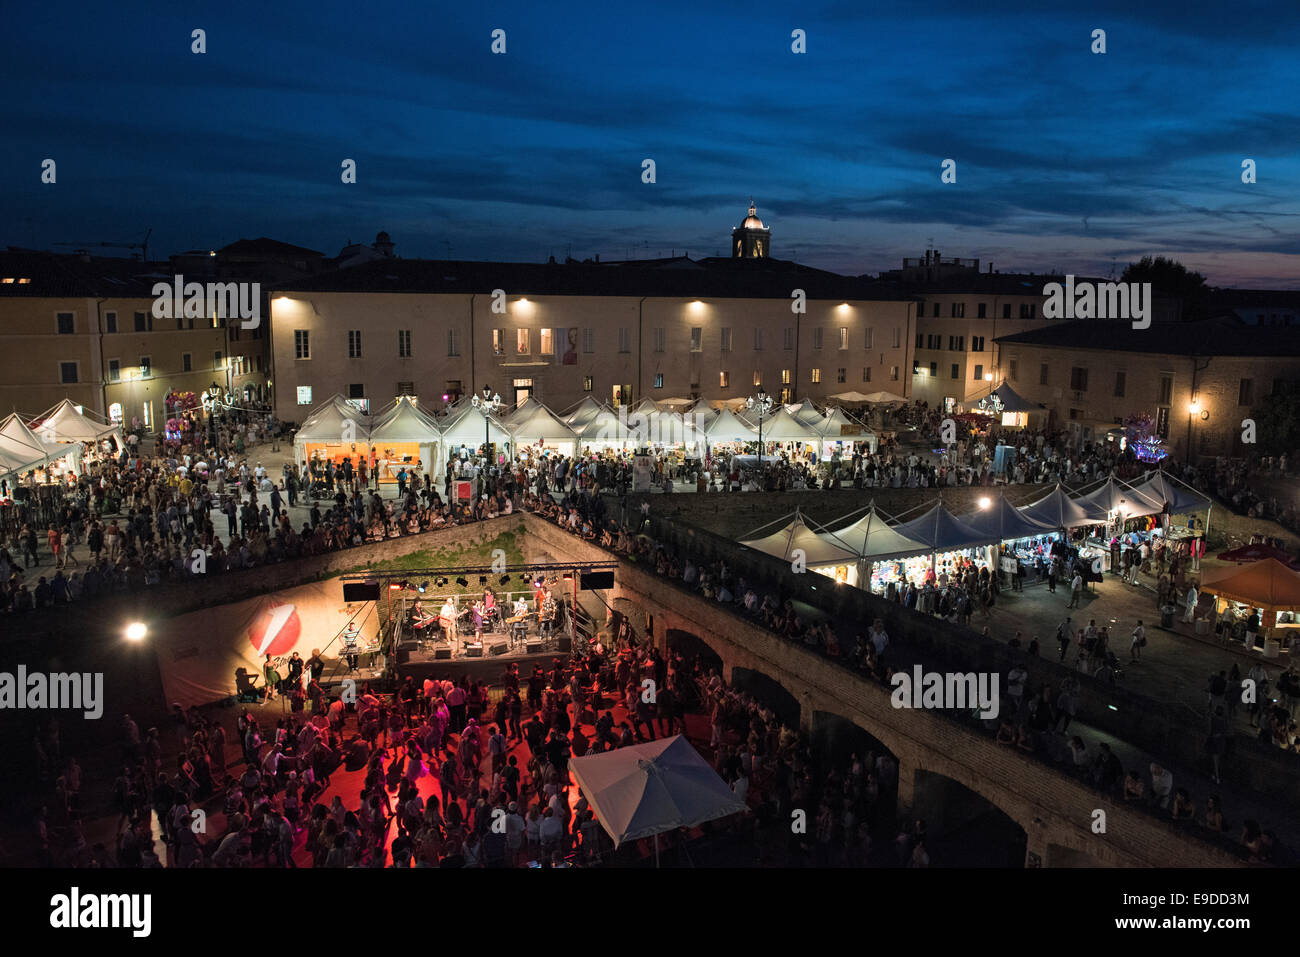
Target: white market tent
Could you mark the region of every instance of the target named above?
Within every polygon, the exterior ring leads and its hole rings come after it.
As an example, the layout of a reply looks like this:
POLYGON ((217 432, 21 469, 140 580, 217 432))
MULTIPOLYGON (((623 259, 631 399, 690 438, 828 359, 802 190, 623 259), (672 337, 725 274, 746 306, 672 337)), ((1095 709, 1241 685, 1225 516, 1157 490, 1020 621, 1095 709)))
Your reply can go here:
POLYGON ((313 410, 294 435, 295 461, 304 468, 314 453, 319 453, 331 458, 341 455, 363 454, 368 450, 369 424, 352 406, 343 407, 328 400, 323 406, 313 410))
POLYGON ((637 447, 645 436, 632 430, 630 426, 636 424, 625 417, 621 419, 613 410, 603 407, 576 432, 579 443, 583 448, 592 447, 596 449, 637 447))
POLYGON ((744 811, 746 806, 682 735, 572 759, 569 765, 585 798, 616 847, 628 841, 653 836, 680 828, 687 828, 744 811))
POLYGON ((815 443, 821 438, 816 429, 800 421, 783 407, 772 416, 763 420, 761 430, 763 442, 792 442, 815 443))
POLYGON ((1128 484, 1130 487, 1162 505, 1169 503, 1171 514, 1177 514, 1211 508, 1212 502, 1210 498, 1183 482, 1169 475, 1162 470, 1158 469, 1147 472, 1141 479, 1128 484))
POLYGON ((561 418, 576 432, 581 432, 584 426, 603 410, 603 406, 592 397, 588 395, 575 407, 561 418))
POLYGON ((961 516, 967 525, 976 530, 997 537, 1001 542, 1044 535, 1057 531, 1058 527, 1040 521, 1029 516, 1017 509, 1000 494, 994 499, 989 508, 975 511, 961 516))
POLYGON ((485 439, 496 444, 512 442, 512 435, 497 418, 474 406, 470 405, 457 413, 452 413, 439 424, 445 449, 450 456, 450 449, 465 446, 471 449, 477 449, 482 445, 485 439))
POLYGON ((647 397, 642 399, 630 407, 628 411, 629 420, 635 414, 639 414, 643 416, 648 416, 657 411, 658 407, 653 400, 647 397))
POLYGON ((887 391, 876 391, 865 395, 861 401, 876 404, 905 403, 907 400, 903 397, 887 391))
POLYGON ((75 462, 79 464, 80 447, 76 445, 66 445, 44 441, 25 424, 15 412, 0 422, 0 475, 15 477, 67 457, 73 457, 75 462))
POLYGON ((1105 512, 1122 514, 1125 519, 1161 513, 1164 502, 1157 501, 1119 481, 1112 475, 1096 488, 1089 492, 1076 498, 1074 502, 1086 506, 1092 506, 1105 512))
POLYGON ((1019 509, 1022 514, 1035 521, 1058 529, 1105 523, 1107 519, 1106 511, 1090 503, 1083 503, 1070 498, 1061 484, 1057 483, 1053 490, 1042 498, 1019 509))
POLYGON ((806 398, 799 403, 786 405, 785 410, 794 416, 797 420, 806 425, 818 427, 825 416, 813 403, 810 399, 806 398))
POLYGON ((706 429, 707 443, 710 447, 722 443, 745 443, 757 441, 757 431, 744 422, 732 410, 725 409, 716 413, 706 429))
POLYGON ((922 543, 934 552, 946 552, 961 548, 996 544, 999 540, 995 535, 974 528, 955 516, 940 500, 919 517, 895 527, 895 531, 908 538, 922 543))
POLYGON ((931 549, 927 544, 908 537, 897 530, 897 526, 890 526, 872 502, 864 514, 851 524, 834 530, 833 535, 854 549, 862 559, 873 562, 899 558, 911 557, 928 553, 931 549))
POLYGON ((376 416, 369 432, 368 443, 376 447, 378 453, 384 452, 386 446, 417 445, 420 462, 435 480, 440 480, 445 470, 444 457, 440 449, 442 437, 435 420, 418 408, 408 395, 397 398, 394 404, 376 416))
POLYGON ((837 406, 827 410, 826 416, 815 425, 820 431, 824 442, 828 443, 842 441, 855 442, 864 441, 868 443, 869 450, 873 453, 877 450, 877 435, 837 406))
POLYGON ((124 443, 122 429, 118 425, 98 422, 81 410, 69 399, 65 398, 56 406, 32 420, 29 426, 45 440, 61 443, 84 442, 94 442, 111 435, 115 436, 120 448, 124 443))
POLYGON ((813 570, 841 565, 855 565, 859 555, 848 544, 829 532, 817 532, 807 525, 801 513, 796 511, 789 522, 780 529, 765 536, 743 540, 740 544, 787 561, 797 560, 796 551, 802 551, 802 560, 806 568, 813 570))
POLYGON ((697 432, 707 433, 710 426, 719 413, 708 404, 704 399, 697 401, 685 410, 684 415, 692 416, 697 432))
POLYGON ((669 447, 688 446, 698 448, 704 440, 704 435, 699 430, 695 419, 691 414, 668 410, 659 410, 649 416, 648 427, 649 441, 653 444, 669 447))
POLYGON ((573 455, 578 438, 574 430, 542 404, 530 398, 521 405, 507 425, 514 437, 515 447, 535 446, 540 445, 558 450, 562 455, 573 455))

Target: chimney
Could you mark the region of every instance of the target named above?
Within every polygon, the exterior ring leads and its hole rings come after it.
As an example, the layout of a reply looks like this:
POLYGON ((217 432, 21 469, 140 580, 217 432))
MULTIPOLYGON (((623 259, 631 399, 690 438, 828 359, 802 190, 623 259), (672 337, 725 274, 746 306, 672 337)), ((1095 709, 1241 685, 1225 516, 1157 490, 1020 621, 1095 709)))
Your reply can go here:
POLYGON ((594 261, 599 264, 599 253, 595 254, 594 261))

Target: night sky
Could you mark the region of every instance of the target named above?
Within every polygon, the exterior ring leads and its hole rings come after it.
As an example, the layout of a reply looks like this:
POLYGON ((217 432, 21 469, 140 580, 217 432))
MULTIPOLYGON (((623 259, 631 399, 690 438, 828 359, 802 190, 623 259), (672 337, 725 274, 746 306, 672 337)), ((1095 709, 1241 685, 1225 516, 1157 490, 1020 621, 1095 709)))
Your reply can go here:
POLYGON ((387 229, 400 256, 539 261, 548 256, 723 255, 752 195, 772 232, 772 255, 856 275, 897 267, 902 256, 921 256, 930 238, 945 256, 977 257, 1000 268, 1104 275, 1145 254, 1173 255, 1217 284, 1300 289, 1300 3, 1100 0, 1069 5, 1032 0, 732 4, 616 1, 599 3, 366 3, 14 4, 6 10, 0 69, 7 105, 0 155, 0 244, 71 251, 57 242, 136 241, 152 226, 151 258, 264 235, 335 255, 347 240, 368 242, 387 229), (41 160, 57 160, 57 185, 40 184, 41 160), (358 161, 357 185, 339 182, 344 157, 358 161), (1258 183, 1241 183, 1241 160, 1258 161, 1258 183), (956 185, 939 182, 944 158, 958 161, 956 185), (1092 29, 1106 29, 1107 54, 1090 53, 1092 29), (195 27, 207 30, 207 53, 189 52, 195 27), (506 30, 506 55, 489 51, 495 28, 506 30), (807 54, 790 52, 795 28, 807 33, 807 54), (645 157, 657 162, 657 183, 640 181, 645 157))

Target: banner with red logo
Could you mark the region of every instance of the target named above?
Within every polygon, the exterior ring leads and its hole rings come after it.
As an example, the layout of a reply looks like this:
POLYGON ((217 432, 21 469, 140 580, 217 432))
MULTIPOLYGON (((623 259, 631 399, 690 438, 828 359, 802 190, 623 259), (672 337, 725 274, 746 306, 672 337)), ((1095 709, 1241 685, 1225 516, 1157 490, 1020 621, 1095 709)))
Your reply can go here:
POLYGON ((257 677, 256 688, 263 688, 265 656, 270 653, 280 675, 287 675, 289 658, 296 651, 305 662, 314 648, 320 649, 326 662, 325 679, 329 679, 342 652, 340 635, 352 624, 359 631, 358 644, 363 651, 378 640, 379 624, 373 602, 344 603, 341 581, 333 580, 300 586, 265 596, 182 615, 167 622, 156 631, 158 661, 167 700, 186 707, 218 701, 235 693, 237 668, 257 677))

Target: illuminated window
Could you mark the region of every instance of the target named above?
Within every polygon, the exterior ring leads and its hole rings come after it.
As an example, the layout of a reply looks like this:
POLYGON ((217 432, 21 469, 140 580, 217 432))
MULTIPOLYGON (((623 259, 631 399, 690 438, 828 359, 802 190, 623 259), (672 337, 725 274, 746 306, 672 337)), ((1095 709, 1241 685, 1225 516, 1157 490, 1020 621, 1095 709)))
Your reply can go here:
POLYGON ((692 327, 690 331, 690 352, 702 352, 702 327, 692 327))
POLYGON ((539 349, 540 355, 547 356, 554 356, 554 330, 548 328, 544 328, 539 331, 539 349))
POLYGON ((791 369, 782 369, 781 374, 781 381, 783 385, 789 385, 791 381, 791 369))
POLYGON ((588 375, 584 377, 584 391, 589 392, 593 392, 593 377, 588 375))
POLYGON ((756 370, 753 374, 753 386, 757 387, 761 387, 761 373, 756 370))
POLYGON ((528 355, 530 352, 530 330, 525 328, 517 330, 516 343, 516 355, 528 355))
POLYGON ((818 367, 811 370, 811 382, 818 385, 821 381, 821 371, 818 367))
POLYGON ((310 359, 310 342, 308 330, 294 330, 295 359, 302 360, 310 359))
POLYGON ((121 378, 121 368, 119 359, 110 359, 108 363, 108 378, 110 382, 120 382, 121 378))
POLYGON ((503 355, 505 350, 504 344, 505 340, 504 336, 505 330, 501 329, 492 329, 493 343, 493 351, 494 355, 503 355))
POLYGON ((847 350, 848 348, 849 331, 847 327, 841 327, 838 329, 839 337, 839 350, 847 350))
POLYGON ((719 371, 719 386, 722 388, 729 388, 729 373, 726 371, 719 371))
POLYGON ((656 389, 663 389, 663 378, 664 378, 662 373, 657 373, 654 377, 654 383, 653 387, 656 389))

